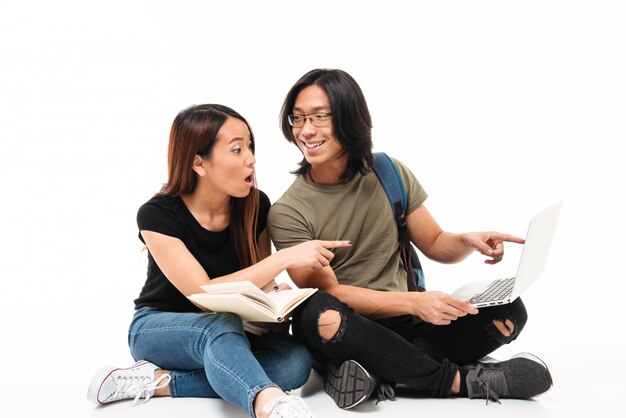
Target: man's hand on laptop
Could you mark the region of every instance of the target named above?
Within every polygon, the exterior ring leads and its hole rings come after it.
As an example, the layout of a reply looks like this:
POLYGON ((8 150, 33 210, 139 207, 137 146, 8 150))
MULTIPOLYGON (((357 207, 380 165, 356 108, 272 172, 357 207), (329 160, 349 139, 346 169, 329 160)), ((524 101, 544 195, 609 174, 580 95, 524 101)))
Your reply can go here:
POLYGON ((438 325, 448 325, 453 321, 468 314, 477 314, 479 310, 469 304, 469 301, 457 299, 445 293, 437 291, 426 291, 424 292, 408 292, 411 297, 415 297, 418 301, 414 305, 415 312, 413 314, 419 316, 423 321, 438 325))
POLYGON ((463 240, 466 245, 483 255, 491 258, 485 260, 485 264, 496 264, 502 260, 504 253, 504 242, 511 242, 521 244, 525 242, 523 238, 518 237, 493 231, 489 231, 485 232, 470 232, 463 234, 463 240))

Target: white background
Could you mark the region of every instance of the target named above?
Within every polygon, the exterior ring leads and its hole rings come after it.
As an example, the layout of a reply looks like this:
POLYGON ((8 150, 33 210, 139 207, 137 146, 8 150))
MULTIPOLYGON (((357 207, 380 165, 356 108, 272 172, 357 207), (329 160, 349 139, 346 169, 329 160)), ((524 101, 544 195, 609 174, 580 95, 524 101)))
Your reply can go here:
MULTIPOLYGON (((131 2, 41 1, 1 2, 0 7, 0 125, 1 233, 0 248, 2 369, 0 410, 18 411, 46 393, 40 404, 80 405, 82 416, 90 410, 84 397, 89 376, 104 363, 123 365, 131 360, 126 343, 126 331, 136 298, 145 278, 145 255, 141 255, 135 220, 136 211, 166 180, 166 149, 170 126, 177 112, 191 104, 220 103, 235 108, 250 121, 257 140, 257 181, 274 202, 294 179, 289 173, 301 158, 298 150, 281 136, 277 116, 287 90, 305 71, 321 67, 345 69, 359 82, 367 98, 374 124, 374 147, 401 159, 412 169, 430 195, 426 204, 445 230, 458 231, 493 229, 523 236, 530 216, 561 197, 565 200, 546 274, 524 297, 530 312, 528 327, 512 349, 542 353, 547 362, 560 362, 561 381, 575 375, 582 364, 604 376, 624 375, 624 365, 615 365, 614 353, 626 353, 623 321, 625 207, 623 193, 626 128, 626 8, 621 1, 443 1, 437 2, 363 1, 198 1, 160 2, 152 0, 131 2)), ((429 288, 450 291, 466 279, 488 278, 513 271, 520 249, 509 246, 509 255, 498 267, 485 266, 477 255, 453 267, 424 262, 429 288)), ((622 380, 606 385, 616 394, 625 390, 622 380)))

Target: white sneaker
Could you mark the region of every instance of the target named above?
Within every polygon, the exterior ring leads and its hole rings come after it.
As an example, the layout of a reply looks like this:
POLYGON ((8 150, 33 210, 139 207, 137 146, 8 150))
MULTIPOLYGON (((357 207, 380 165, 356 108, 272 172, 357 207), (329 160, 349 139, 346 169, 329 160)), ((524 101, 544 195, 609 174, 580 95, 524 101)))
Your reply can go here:
POLYGON ((152 397, 156 389, 167 386, 171 378, 169 374, 163 374, 158 379, 154 380, 154 373, 159 367, 147 361, 140 361, 127 368, 119 368, 108 366, 101 369, 95 374, 90 383, 87 395, 88 399, 97 405, 104 404, 124 399, 134 399, 133 405, 137 403, 140 398, 144 397, 146 402, 152 397))
POLYGON ((309 409, 302 399, 296 396, 288 395, 282 395, 266 403, 263 407, 263 411, 270 413, 269 418, 314 418, 314 417, 309 409))

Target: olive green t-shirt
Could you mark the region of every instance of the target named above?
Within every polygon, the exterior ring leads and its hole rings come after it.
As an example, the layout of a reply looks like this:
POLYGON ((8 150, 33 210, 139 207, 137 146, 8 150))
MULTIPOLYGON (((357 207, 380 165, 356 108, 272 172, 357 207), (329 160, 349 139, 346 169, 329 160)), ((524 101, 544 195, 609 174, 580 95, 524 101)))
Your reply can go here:
MULTIPOLYGON (((352 240, 352 247, 336 248, 331 265, 340 283, 378 290, 397 291, 407 291, 406 272, 401 261, 397 228, 389 201, 374 171, 364 176, 358 175, 346 184, 327 186, 316 184, 304 176, 299 176, 284 194, 270 209, 268 223, 270 235, 277 250, 289 247, 308 240, 352 240)), ((427 199, 427 194, 414 176, 404 164, 392 158, 398 168, 407 192, 408 214, 418 208, 427 199)))

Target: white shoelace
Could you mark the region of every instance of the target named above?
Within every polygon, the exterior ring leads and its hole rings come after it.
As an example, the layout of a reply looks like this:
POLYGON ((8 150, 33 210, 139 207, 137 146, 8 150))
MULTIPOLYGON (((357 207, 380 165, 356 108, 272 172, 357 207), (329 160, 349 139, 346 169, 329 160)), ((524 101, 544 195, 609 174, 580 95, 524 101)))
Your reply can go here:
POLYGON ((308 408, 302 399, 298 397, 289 395, 283 395, 268 402, 262 409, 266 412, 270 412, 270 417, 283 418, 313 418, 313 416, 308 408))
POLYGON ((117 388, 115 392, 110 398, 112 401, 120 399, 134 398, 132 405, 136 405, 141 397, 145 397, 143 403, 148 402, 154 393, 156 389, 164 387, 168 384, 171 379, 170 374, 164 374, 150 383, 151 376, 133 376, 131 377, 125 376, 117 378, 117 388))

